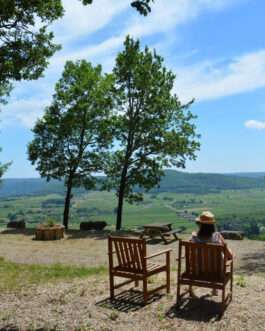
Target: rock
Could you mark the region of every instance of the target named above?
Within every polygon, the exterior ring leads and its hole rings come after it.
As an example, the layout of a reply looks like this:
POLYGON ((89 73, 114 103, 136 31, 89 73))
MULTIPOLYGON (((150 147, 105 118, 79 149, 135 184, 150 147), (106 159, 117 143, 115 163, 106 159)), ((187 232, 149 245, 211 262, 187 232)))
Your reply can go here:
POLYGON ((107 225, 108 224, 104 221, 90 221, 86 222, 81 222, 80 225, 80 230, 95 230, 100 231, 104 229, 107 225))
POLYGON ((26 228, 26 224, 24 220, 20 220, 18 221, 11 221, 7 223, 7 228, 20 229, 24 229, 26 228))
POLYGON ((244 236, 244 234, 242 232, 238 231, 233 231, 223 230, 225 231, 221 231, 221 233, 224 238, 224 239, 237 240, 243 240, 244 236))

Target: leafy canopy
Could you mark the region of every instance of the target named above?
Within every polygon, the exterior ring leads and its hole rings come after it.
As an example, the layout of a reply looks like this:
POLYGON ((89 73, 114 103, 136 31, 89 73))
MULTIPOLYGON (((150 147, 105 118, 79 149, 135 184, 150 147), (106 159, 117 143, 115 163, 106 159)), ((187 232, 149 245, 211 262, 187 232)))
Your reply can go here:
POLYGON ((89 63, 84 60, 75 63, 70 61, 66 63, 62 77, 56 85, 55 92, 52 104, 46 109, 45 114, 36 124, 33 130, 34 138, 28 148, 29 158, 41 175, 49 180, 52 179, 64 179, 67 184, 70 177, 73 179, 73 186, 79 186, 83 185, 90 188, 95 183, 90 172, 97 171, 101 168, 100 156, 99 152, 108 146, 111 139, 110 133, 108 129, 108 118, 112 103, 109 91, 112 84, 112 75, 102 75, 101 70, 101 66, 94 67, 89 63))
POLYGON ((195 117, 188 109, 191 104, 182 105, 173 91, 175 75, 163 66, 163 60, 160 56, 146 48, 142 51, 139 42, 127 37, 124 46, 124 50, 118 54, 113 72, 115 79, 115 101, 116 107, 115 128, 115 139, 117 148, 111 154, 110 160, 105 171, 108 177, 106 188, 115 188, 119 197, 123 196, 127 201, 131 202, 142 199, 142 190, 135 191, 136 187, 147 191, 159 183, 161 177, 164 173, 164 169, 172 167, 184 168, 187 159, 195 159, 195 153, 199 147, 193 121, 195 117))
POLYGON ((53 43, 53 34, 47 31, 48 25, 63 15, 63 8, 60 0, 4 0, 0 0, 0 85, 10 82, 11 80, 34 79, 39 78, 48 64, 48 60, 60 47, 53 43))

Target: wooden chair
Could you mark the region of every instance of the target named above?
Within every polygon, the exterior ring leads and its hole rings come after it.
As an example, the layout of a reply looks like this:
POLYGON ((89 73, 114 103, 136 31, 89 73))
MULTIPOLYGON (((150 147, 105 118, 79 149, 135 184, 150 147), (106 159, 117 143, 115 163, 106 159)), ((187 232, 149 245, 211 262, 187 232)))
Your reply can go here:
POLYGON ((143 280, 143 292, 144 304, 146 304, 150 295, 162 289, 166 288, 168 294, 170 291, 170 249, 164 250, 151 255, 147 256, 146 241, 142 239, 129 238, 113 236, 109 236, 108 241, 109 268, 110 290, 110 296, 112 301, 114 298, 114 290, 132 282, 135 282, 135 286, 138 286, 139 280, 143 280), (166 272, 166 284, 158 287, 152 290, 148 291, 147 286, 147 278, 161 272, 166 272), (149 260, 163 254, 167 255, 165 264, 158 264, 149 262, 149 260), (130 279, 128 280, 116 285, 114 283, 114 276, 130 279))
POLYGON ((229 260, 227 247, 226 245, 222 245, 210 243, 196 243, 180 240, 179 244, 178 265, 177 301, 177 306, 179 306, 181 298, 189 291, 184 292, 181 296, 180 291, 182 285, 195 286, 222 290, 222 305, 224 310, 232 299, 233 281, 233 260, 229 260), (226 297, 226 286, 230 280, 230 292, 226 297), (181 270, 182 266, 182 259, 185 259, 184 271, 181 270), (182 256, 183 252, 185 256, 182 256))

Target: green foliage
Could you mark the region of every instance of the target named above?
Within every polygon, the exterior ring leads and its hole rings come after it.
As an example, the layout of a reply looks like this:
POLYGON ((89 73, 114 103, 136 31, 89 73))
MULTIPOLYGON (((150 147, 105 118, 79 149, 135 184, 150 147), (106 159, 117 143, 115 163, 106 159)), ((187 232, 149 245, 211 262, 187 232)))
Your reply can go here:
POLYGON ((84 267, 61 265, 62 264, 46 265, 48 266, 33 264, 35 265, 25 264, 20 264, 7 261, 0 256, 0 291, 9 290, 16 290, 28 286, 35 285, 48 282, 53 282, 59 280, 71 280, 75 278, 82 278, 94 275, 102 274, 106 272, 106 267, 94 267, 90 268, 84 267))
MULTIPOLYGON (((11 165, 11 162, 3 164, 0 162, 0 179, 1 179, 3 175, 7 170, 10 165, 11 165)), ((0 147, 0 151, 1 153, 1 149, 0 147)))
MULTIPOLYGON (((48 64, 48 59, 61 47, 53 42, 53 33, 48 31, 49 25, 64 14, 62 0, 18 0, 0 0, 0 56, 1 60, 0 67, 0 102, 6 100, 5 97, 8 93, 11 87, 10 82, 14 80, 30 80, 39 78, 48 64)), ((155 0, 138 0, 136 1, 131 1, 131 6, 137 10, 141 14, 146 16, 151 10, 150 3, 155 0)), ((81 0, 84 5, 92 4, 93 0, 81 0)))
POLYGON ((44 222, 46 223, 43 223, 44 228, 45 227, 49 227, 47 228, 52 227, 56 224, 56 221, 52 219, 49 219, 44 222))
MULTIPOLYGON (((138 0, 136 1, 131 1, 131 6, 137 10, 140 14, 145 16, 149 14, 151 11, 151 2, 154 2, 154 0, 138 0)), ((91 4, 93 3, 93 0, 82 0, 82 1, 84 5, 91 4)), ((102 10, 104 10, 103 8, 102 10)))
POLYGON ((245 288, 247 284, 246 281, 245 277, 242 275, 238 276, 237 276, 235 280, 236 285, 241 287, 245 288))
POLYGON ((174 84, 175 75, 163 66, 163 59, 154 52, 150 51, 147 47, 141 51, 139 42, 127 37, 124 45, 125 49, 118 54, 113 72, 115 79, 115 91, 114 95, 116 114, 114 121, 114 136, 118 147, 112 154, 106 165, 105 172, 108 176, 105 187, 115 189, 119 198, 117 217, 117 228, 120 228, 123 198, 131 203, 142 199, 142 192, 134 192, 135 186, 148 191, 159 183, 165 167, 176 167, 184 168, 187 159, 195 159, 195 152, 199 147, 193 121, 194 117, 188 109, 190 104, 182 105, 176 96, 172 92, 174 84))
POLYGON ((112 136, 109 128, 109 116, 112 105, 112 100, 110 94, 113 79, 111 75, 103 75, 101 72, 101 66, 94 67, 89 63, 83 60, 74 63, 70 61, 66 63, 62 77, 56 85, 56 91, 51 106, 47 108, 43 118, 38 121, 33 130, 34 138, 28 148, 29 158, 39 172, 41 176, 50 179, 64 180, 67 190, 65 203, 64 226, 68 227, 68 216, 70 204, 72 187, 78 187, 83 186, 90 189, 94 187, 96 181, 91 172, 101 171, 102 163, 102 154, 112 141, 112 136))
POLYGON ((0 92, 11 80, 34 79, 39 78, 46 67, 49 59, 60 46, 53 43, 53 34, 47 31, 47 27, 55 20, 63 15, 63 8, 60 0, 36 0, 32 1, 26 0, 22 1, 8 0, 0 0, 0 28, 1 32, 0 37, 1 44, 0 49, 0 56, 1 60, 0 69, 0 92), (39 27, 36 28, 38 22, 39 27))

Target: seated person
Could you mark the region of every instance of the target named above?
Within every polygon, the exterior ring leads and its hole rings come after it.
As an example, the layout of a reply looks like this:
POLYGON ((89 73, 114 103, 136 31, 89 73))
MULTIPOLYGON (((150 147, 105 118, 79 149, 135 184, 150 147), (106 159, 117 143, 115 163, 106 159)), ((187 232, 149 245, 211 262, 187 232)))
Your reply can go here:
MULTIPOLYGON (((215 222, 215 218, 214 214, 209 211, 204 211, 196 220, 197 225, 198 223, 199 229, 196 233, 192 233, 192 236, 191 241, 197 243, 214 243, 222 245, 226 244, 225 243, 223 236, 218 232, 216 231, 215 222)), ((227 249, 228 256, 231 260, 233 258, 233 254, 231 250, 228 248, 227 249)), ((194 292, 193 293, 191 285, 189 289, 190 291, 190 295, 193 296, 194 292)), ((213 295, 217 294, 217 290, 213 291, 213 295)))

